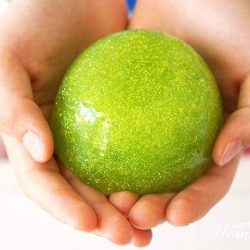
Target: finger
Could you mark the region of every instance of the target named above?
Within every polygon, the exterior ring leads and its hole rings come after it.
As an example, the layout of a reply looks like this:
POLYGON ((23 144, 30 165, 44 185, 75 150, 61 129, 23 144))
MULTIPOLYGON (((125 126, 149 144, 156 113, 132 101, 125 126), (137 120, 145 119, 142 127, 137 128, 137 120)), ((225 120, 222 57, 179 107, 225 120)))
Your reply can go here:
POLYGON ((45 162, 49 160, 53 153, 53 139, 48 125, 40 109, 33 100, 32 90, 30 80, 28 76, 22 67, 20 62, 9 56, 2 56, 0 64, 1 64, 0 71, 0 104, 2 108, 0 114, 0 131, 16 139, 23 144, 26 149, 34 159, 39 162, 45 162))
POLYGON ((229 162, 226 168, 219 168, 214 165, 209 168, 205 175, 201 177, 195 182, 185 189, 178 194, 176 196, 170 203, 167 209, 166 214, 166 218, 171 224, 179 226, 184 226, 189 224, 203 217, 227 192, 232 182, 239 161, 239 157, 237 157, 230 162, 229 162))
POLYGON ((164 221, 165 221, 165 215, 166 209, 174 194, 166 193, 164 194, 151 194, 142 196, 136 203, 132 208, 129 213, 129 219, 132 225, 140 229, 149 229, 156 226, 164 221))
POLYGON ((218 137, 213 150, 213 158, 217 165, 222 166, 226 165, 230 161, 237 155, 242 153, 246 148, 250 146, 250 76, 243 84, 240 91, 239 99, 238 108, 228 119, 226 123, 222 129, 218 137))
POLYGON ((127 219, 108 201, 107 197, 90 187, 86 185, 78 179, 71 174, 68 170, 64 169, 63 174, 66 179, 71 186, 93 207, 97 215, 98 223, 97 228, 100 234, 108 238, 112 241, 117 244, 126 244, 130 242, 132 238, 133 231, 131 226, 127 219))
POLYGON ((46 163, 36 163, 23 148, 21 144, 9 136, 5 135, 3 138, 7 149, 10 161, 13 167, 18 180, 25 194, 55 217, 64 223, 69 224, 78 229, 87 231, 91 231, 95 229, 97 225, 97 219, 94 211, 82 197, 75 192, 61 175, 55 161, 53 159, 46 163))
MULTIPOLYGON (((124 216, 128 217, 129 212, 133 205, 138 201, 139 197, 137 194, 131 192, 125 191, 123 192, 119 192, 112 194, 109 196, 109 200, 124 216)), ((151 241, 152 237, 152 232, 149 228, 149 230, 144 230, 138 229, 133 226, 132 225, 133 231, 133 238, 132 240, 135 246, 139 247, 143 247, 149 245, 151 241)))
POLYGON ((138 247, 144 247, 150 244, 150 243, 152 239, 152 231, 150 230, 142 230, 135 228, 133 230, 133 244, 138 247))
POLYGON ((119 192, 112 194, 109 196, 109 200, 120 212, 126 216, 128 216, 130 210, 137 201, 138 201, 139 197, 137 194, 131 192, 127 192, 127 191, 125 192, 119 192))

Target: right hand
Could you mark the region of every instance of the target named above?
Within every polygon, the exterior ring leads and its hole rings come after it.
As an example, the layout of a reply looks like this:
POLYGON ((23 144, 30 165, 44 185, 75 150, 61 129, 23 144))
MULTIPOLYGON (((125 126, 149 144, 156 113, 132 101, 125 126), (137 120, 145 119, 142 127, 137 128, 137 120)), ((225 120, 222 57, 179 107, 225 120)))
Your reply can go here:
POLYGON ((142 246, 148 244, 151 238, 151 230, 143 231, 133 228, 127 220, 126 215, 138 198, 131 194, 123 193, 122 197, 128 196, 126 204, 122 205, 120 211, 113 206, 106 197, 80 182, 74 177, 60 168, 53 156, 53 139, 48 122, 59 84, 66 69, 82 50, 102 36, 124 29, 127 24, 127 15, 124 0, 66 0, 43 1, 35 0, 18 0, 10 2, 8 9, 1 18, 0 27, 1 40, 0 45, 0 128, 8 154, 9 158, 19 182, 26 195, 32 199, 60 220, 82 230, 97 232, 119 244, 127 243, 133 238, 135 244, 142 246))
POLYGON ((171 34, 185 41, 199 52, 209 65, 217 80, 224 106, 225 123, 218 136, 213 151, 213 163, 204 174, 193 183, 173 197, 168 194, 158 194, 142 196, 131 209, 129 216, 131 223, 139 228, 150 229, 166 220, 175 225, 184 226, 194 222, 203 217, 228 191, 235 175, 241 153, 250 145, 250 45, 250 2, 246 0, 177 0, 138 0, 135 13, 130 23, 130 29, 146 29, 171 34))

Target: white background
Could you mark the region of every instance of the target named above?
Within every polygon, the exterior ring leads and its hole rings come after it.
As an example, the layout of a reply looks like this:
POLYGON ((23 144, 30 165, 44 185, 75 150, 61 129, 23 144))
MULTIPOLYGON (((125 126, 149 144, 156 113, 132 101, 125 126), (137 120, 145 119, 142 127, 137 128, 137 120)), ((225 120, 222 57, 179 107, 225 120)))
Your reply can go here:
MULTIPOLYGON (((121 247, 114 245, 107 240, 94 235, 81 232, 59 222, 30 201, 19 191, 11 168, 7 163, 2 161, 0 164, 0 249, 7 250, 90 250, 115 250, 122 249, 127 250, 136 248, 130 245, 121 247)), ((178 250, 250 250, 250 183, 249 179, 250 173, 250 157, 244 157, 241 161, 237 175, 229 193, 224 199, 211 210, 205 218, 187 227, 181 228, 171 226, 166 223, 154 229, 154 235, 152 243, 145 249, 156 250, 171 249, 178 250)))
MULTIPOLYGON (((37 206, 25 198, 18 188, 11 168, 6 161, 0 161, 0 249, 7 250, 78 250, 87 249, 99 250, 136 249, 130 245, 123 247, 115 246, 107 240, 93 235, 77 231, 68 226, 57 221, 37 206)), ((156 250, 171 249, 178 250, 250 250, 250 182, 249 178, 250 174, 250 157, 242 158, 238 172, 229 194, 217 205, 213 208, 205 218, 185 228, 179 228, 171 226, 166 223, 154 229, 154 235, 152 243, 145 249, 156 250)), ((0 0, 0 14, 3 12, 6 5, 4 0, 0 0)))

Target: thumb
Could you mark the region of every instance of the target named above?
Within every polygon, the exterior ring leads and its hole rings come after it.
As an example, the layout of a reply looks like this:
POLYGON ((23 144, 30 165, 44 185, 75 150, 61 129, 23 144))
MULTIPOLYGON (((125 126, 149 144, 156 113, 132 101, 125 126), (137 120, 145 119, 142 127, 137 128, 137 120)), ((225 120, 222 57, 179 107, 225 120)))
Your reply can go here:
POLYGON ((222 129, 218 137, 213 150, 213 158, 216 164, 220 166, 224 166, 230 161, 237 155, 245 150, 250 144, 250 76, 244 82, 241 87, 239 97, 238 107, 236 111, 230 115, 226 123, 222 129))
POLYGON ((5 56, 1 58, 0 66, 0 105, 1 109, 0 114, 0 133, 7 134, 20 142, 34 159, 39 162, 44 162, 50 159, 53 153, 53 138, 49 126, 44 117, 40 109, 33 100, 33 95, 30 80, 28 75, 18 61, 10 56, 5 56))

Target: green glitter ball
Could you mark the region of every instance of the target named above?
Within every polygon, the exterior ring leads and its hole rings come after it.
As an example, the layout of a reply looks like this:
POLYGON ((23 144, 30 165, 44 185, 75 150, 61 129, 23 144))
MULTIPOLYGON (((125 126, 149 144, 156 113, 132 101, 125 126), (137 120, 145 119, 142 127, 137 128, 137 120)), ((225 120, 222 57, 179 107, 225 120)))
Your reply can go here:
POLYGON ((53 111, 51 125, 54 136, 56 153, 60 160, 77 176, 85 183, 107 195, 119 191, 130 191, 140 194, 167 192, 177 192, 184 188, 202 175, 212 162, 211 154, 214 143, 222 124, 222 107, 220 95, 214 78, 204 60, 191 48, 180 40, 164 34, 142 30, 134 30, 114 34, 97 42, 79 56, 66 73, 59 91, 53 111))

